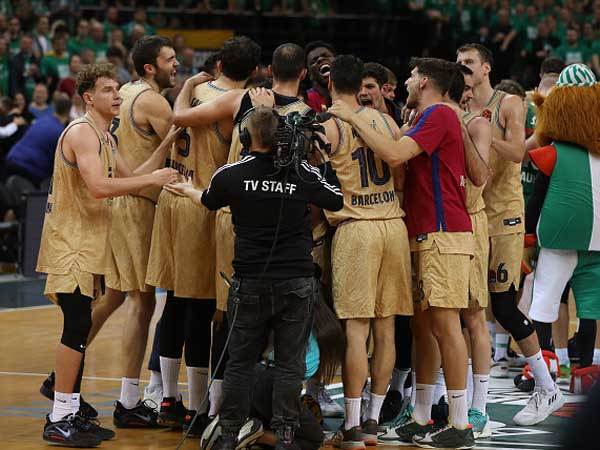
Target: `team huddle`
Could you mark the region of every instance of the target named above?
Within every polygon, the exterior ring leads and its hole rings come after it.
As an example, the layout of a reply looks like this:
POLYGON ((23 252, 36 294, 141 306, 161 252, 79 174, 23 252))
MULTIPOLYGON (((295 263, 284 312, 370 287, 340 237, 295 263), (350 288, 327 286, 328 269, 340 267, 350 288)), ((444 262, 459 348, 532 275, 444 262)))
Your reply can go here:
MULTIPOLYGON (((344 450, 400 441, 427 448, 473 448, 477 438, 492 436, 486 401, 491 368, 504 364, 507 348, 497 349, 493 361, 486 312, 489 308, 500 326, 508 331, 525 356, 535 385, 529 404, 513 418, 521 426, 539 424, 565 403, 541 350, 534 324, 518 307, 525 228, 521 165, 526 149, 525 110, 522 99, 491 87, 492 54, 480 44, 459 47, 456 61, 414 57, 405 85, 409 95, 402 111, 392 102, 396 79, 385 67, 348 55, 336 55, 333 46, 320 41, 303 48, 289 42, 275 49, 269 71, 270 85, 255 77, 262 50, 252 39, 237 36, 224 43, 212 73, 202 72, 186 80, 172 108, 160 92, 174 86, 178 62, 170 41, 158 36, 140 38, 131 52, 139 80, 119 86, 110 64, 88 65, 78 76, 78 89, 86 104, 87 114, 67 127, 58 142, 37 270, 48 274, 45 292, 63 311, 64 327, 54 372, 44 384, 41 391, 55 402, 42 434, 46 442, 93 448, 116 434, 93 420, 98 414, 81 396, 85 351, 110 315, 128 298, 127 324, 122 337, 123 364, 121 393, 113 411, 116 428, 170 427, 202 439, 203 449, 242 449, 256 443, 275 447, 317 449, 323 444, 322 433, 305 415, 343 415, 344 421, 332 442, 344 450), (283 416, 276 407, 258 426, 251 410, 222 405, 227 353, 226 344, 231 320, 229 290, 234 271, 232 263, 242 244, 235 240, 236 223, 228 206, 214 211, 198 205, 200 191, 210 191, 211 180, 247 163, 247 131, 265 107, 280 115, 327 111, 333 116, 322 124, 328 145, 320 160, 305 162, 307 174, 323 173, 333 195, 343 196, 343 206, 329 210, 311 206, 313 257, 323 296, 323 308, 332 308, 340 323, 341 350, 336 355, 320 341, 319 320, 315 319, 316 342, 307 341, 306 370, 313 343, 321 353, 320 367, 305 377, 307 395, 283 416), (140 376, 157 287, 168 291, 165 306, 157 327, 150 360, 151 382, 140 394, 140 376), (345 407, 334 404, 323 389, 341 365, 345 407), (185 358, 189 403, 184 406, 178 384, 182 354, 185 358), (281 439, 281 421, 290 425, 297 439, 281 439), (314 87, 301 93, 300 84, 309 75, 314 87), (411 401, 402 402, 405 387, 412 382, 411 401), (442 398, 448 398, 444 412, 433 415, 442 398), (269 423, 275 439, 264 439, 269 423), (440 376, 446 389, 436 389, 440 376)), ((289 182, 267 184, 247 179, 244 189, 293 195, 298 186, 289 182)))

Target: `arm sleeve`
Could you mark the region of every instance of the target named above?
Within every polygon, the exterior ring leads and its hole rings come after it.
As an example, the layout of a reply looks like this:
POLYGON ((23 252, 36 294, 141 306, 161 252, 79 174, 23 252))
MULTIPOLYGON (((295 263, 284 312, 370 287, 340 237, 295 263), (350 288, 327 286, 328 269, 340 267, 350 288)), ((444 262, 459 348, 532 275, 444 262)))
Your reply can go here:
POLYGON ((229 205, 229 201, 226 189, 225 188, 226 185, 225 178, 227 174, 226 170, 215 172, 207 189, 203 193, 201 199, 203 205, 210 210, 217 210, 229 205))
POLYGON ((535 234, 537 226, 545 198, 549 185, 550 177, 546 175, 541 171, 539 171, 536 177, 532 193, 526 205, 525 220, 525 229, 527 234, 535 234))
POLYGON ((340 211, 343 207, 343 195, 338 181, 334 171, 329 167, 327 171, 328 175, 326 180, 322 175, 320 171, 315 167, 310 165, 306 162, 302 162, 301 166, 304 172, 303 177, 307 180, 303 185, 307 193, 307 201, 323 209, 334 211, 340 211))
POLYGON ((0 128, 0 138, 5 138, 9 137, 14 134, 17 130, 18 129, 17 125, 13 123, 9 123, 8 125, 1 127, 0 128))
POLYGON ((438 105, 434 105, 424 111, 414 127, 409 130, 406 135, 414 140, 424 152, 430 155, 438 148, 447 131, 448 126, 452 120, 457 121, 456 114, 449 108, 438 105), (451 113, 453 117, 448 113, 451 113))

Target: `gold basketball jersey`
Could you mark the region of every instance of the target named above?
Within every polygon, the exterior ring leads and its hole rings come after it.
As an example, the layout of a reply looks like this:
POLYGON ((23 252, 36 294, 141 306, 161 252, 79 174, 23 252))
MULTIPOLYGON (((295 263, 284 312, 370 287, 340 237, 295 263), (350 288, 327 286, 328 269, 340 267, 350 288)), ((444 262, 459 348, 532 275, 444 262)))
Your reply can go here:
MULTIPOLYGON (((484 186, 476 187, 467 176, 465 189, 466 191, 466 203, 467 209, 469 214, 474 214, 484 209, 485 209, 485 203, 483 198, 483 194, 484 186)), ((468 125, 474 118, 479 117, 476 113, 465 113, 462 118, 464 124, 468 127, 468 125)))
MULTIPOLYGON (((343 221, 350 219, 361 220, 374 220, 401 218, 404 214, 396 198, 394 187, 394 182, 389 166, 370 149, 366 145, 354 130, 349 123, 334 119, 338 127, 340 136, 338 147, 329 157, 332 168, 336 171, 344 196, 344 206, 342 210, 335 212, 325 211, 325 216, 331 225, 336 225, 343 221)), ((357 113, 368 121, 372 127, 381 134, 393 136, 392 129, 383 115, 377 110, 362 107, 357 113)))
MULTIPOLYGON (((140 95, 153 88, 148 83, 143 80, 138 80, 123 85, 119 91, 122 98, 122 102, 119 116, 113 120, 111 131, 117 140, 119 150, 122 156, 129 166, 133 171, 148 159, 160 144, 161 138, 155 132, 142 129, 135 123, 134 116, 134 105, 140 95)), ((147 198, 156 203, 160 191, 160 187, 150 187, 140 190, 136 195, 147 198)))
MULTIPOLYGON (((217 123, 210 125, 186 128, 179 136, 171 150, 166 165, 175 169, 186 178, 191 178, 195 188, 206 189, 209 185, 212 176, 217 169, 225 164, 227 160, 230 142, 221 135, 217 123)), ((194 90, 192 101, 192 106, 207 102, 228 91, 209 82, 198 85, 194 90)), ((165 187, 169 191, 178 195, 177 193, 165 187)))
MULTIPOLYGON (((492 178, 488 182, 483 192, 483 198, 485 202, 485 210, 488 217, 490 236, 516 233, 524 231, 523 217, 524 213, 524 201, 521 182, 521 165, 501 158, 493 149, 490 153, 490 166, 492 170, 492 178)), ((505 128, 501 125, 500 116, 501 101, 507 94, 501 91, 495 90, 491 99, 480 115, 489 119, 492 126, 492 136, 497 139, 505 139, 505 128)))
POLYGON ((75 265, 77 270, 93 274, 104 274, 107 266, 108 232, 110 227, 111 213, 109 200, 93 198, 79 171, 78 165, 67 160, 63 154, 62 143, 65 135, 73 127, 88 123, 96 132, 99 142, 98 156, 102 163, 104 177, 112 177, 115 169, 115 148, 112 140, 95 126, 92 120, 85 116, 74 121, 64 130, 59 139, 55 154, 53 176, 48 197, 36 271, 50 274, 65 275, 70 274, 75 265))

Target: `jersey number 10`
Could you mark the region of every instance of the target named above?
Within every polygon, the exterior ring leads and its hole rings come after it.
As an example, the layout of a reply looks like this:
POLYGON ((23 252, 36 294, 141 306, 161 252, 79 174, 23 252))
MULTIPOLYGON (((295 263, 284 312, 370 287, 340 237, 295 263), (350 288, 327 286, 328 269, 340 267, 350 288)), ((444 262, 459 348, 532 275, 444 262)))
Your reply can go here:
POLYGON ((358 161, 361 180, 361 186, 366 189, 369 185, 369 177, 371 182, 378 186, 384 185, 391 179, 391 173, 389 167, 385 161, 381 161, 383 172, 380 176, 377 166, 374 153, 371 149, 360 147, 352 153, 352 160, 356 160, 358 161))

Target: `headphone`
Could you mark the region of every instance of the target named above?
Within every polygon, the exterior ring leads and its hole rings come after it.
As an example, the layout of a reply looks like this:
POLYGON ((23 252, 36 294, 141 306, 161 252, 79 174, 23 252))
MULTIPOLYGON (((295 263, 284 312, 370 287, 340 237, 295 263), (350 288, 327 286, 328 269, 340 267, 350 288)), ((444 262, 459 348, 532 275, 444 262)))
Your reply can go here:
MULTIPOLYGON (((242 145, 242 151, 248 151, 252 144, 252 139, 249 131, 247 127, 242 128, 242 122, 254 112, 255 108, 251 108, 246 112, 238 123, 238 133, 240 141, 242 145)), ((272 111, 274 116, 279 121, 281 120, 281 116, 274 108, 272 111)))

